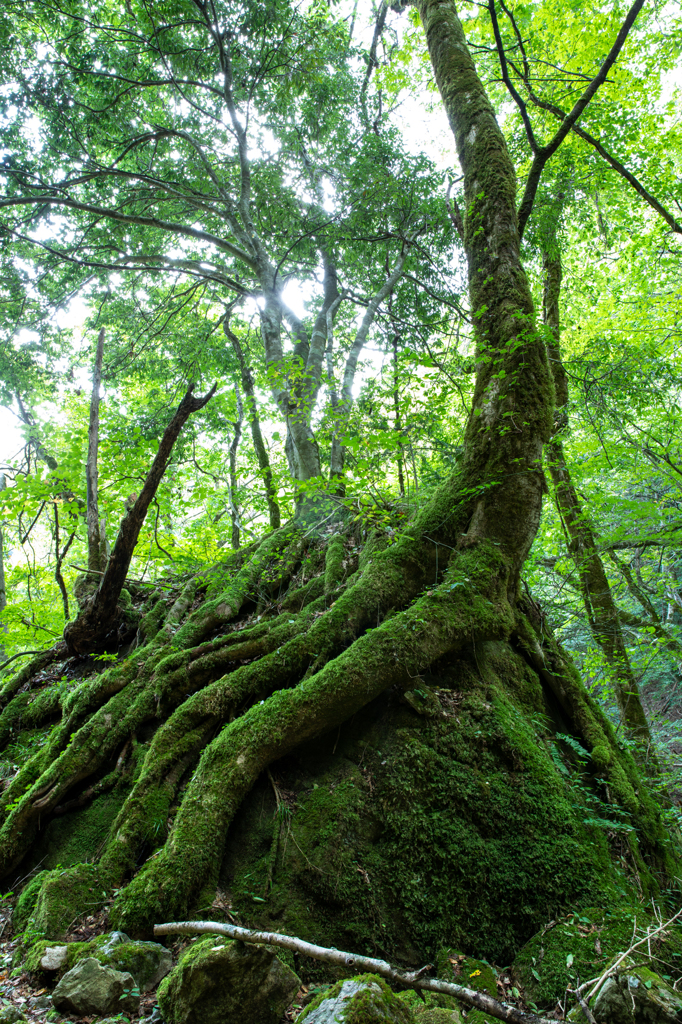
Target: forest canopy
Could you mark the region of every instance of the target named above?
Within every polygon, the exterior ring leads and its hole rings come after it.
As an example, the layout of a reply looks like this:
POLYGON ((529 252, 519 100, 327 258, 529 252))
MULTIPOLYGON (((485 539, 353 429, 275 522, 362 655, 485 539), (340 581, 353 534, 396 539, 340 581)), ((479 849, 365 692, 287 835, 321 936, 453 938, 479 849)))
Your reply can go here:
POLYGON ((8 886, 30 877, 20 927, 59 940, 93 900, 111 926, 147 938, 155 925, 206 907, 227 907, 248 925, 282 923, 303 937, 424 964, 443 943, 504 963, 551 917, 575 906, 608 907, 676 896, 682 648, 680 269, 682 206, 679 69, 682 23, 674 5, 587 5, 581 0, 379 3, 273 0, 126 0, 125 4, 6 0, 0 15, 0 317, 0 398, 7 427, 0 456, 0 871, 8 886), (274 801, 265 848, 252 818, 255 794, 274 801), (402 894, 391 913, 390 867, 402 894))

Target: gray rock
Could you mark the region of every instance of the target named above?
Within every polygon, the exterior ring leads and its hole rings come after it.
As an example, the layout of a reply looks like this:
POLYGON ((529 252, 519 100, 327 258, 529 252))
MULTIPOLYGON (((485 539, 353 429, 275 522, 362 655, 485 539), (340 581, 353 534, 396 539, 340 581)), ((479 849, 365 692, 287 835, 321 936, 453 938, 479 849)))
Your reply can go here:
POLYGON ((5 1004, 0 1009, 0 1024, 16 1024, 27 1020, 24 1014, 15 1006, 11 1004, 5 1004))
POLYGON ((187 949, 172 972, 160 985, 157 997, 165 1024, 277 1024, 300 986, 300 980, 294 972, 279 960, 272 949, 210 938, 196 943, 187 949))
POLYGON ((46 948, 43 956, 40 961, 40 965, 43 970, 50 971, 58 971, 66 964, 68 957, 68 945, 60 945, 46 948))
POLYGON ((121 932, 113 934, 125 937, 113 945, 108 942, 95 953, 100 962, 117 970, 130 973, 135 980, 140 991, 145 992, 155 988, 163 978, 170 973, 172 966, 172 955, 163 945, 154 942, 132 941, 121 932))
POLYGON ((36 1010, 46 1010, 52 1008, 52 999, 50 995, 40 995, 36 996, 30 997, 28 1001, 30 1008, 36 1010))
POLYGON ((121 931, 114 931, 109 933, 104 943, 101 948, 102 952, 109 954, 117 945, 131 941, 128 935, 121 931))
POLYGON ((73 1013, 79 1016, 117 1014, 123 1012, 138 1013, 140 1000, 132 975, 103 966, 93 957, 88 957, 80 962, 71 970, 64 975, 54 990, 52 998, 56 1009, 64 1013, 73 1013))
POLYGON ((593 1006, 593 1013, 599 1024, 682 1024, 682 994, 675 991, 658 975, 644 967, 640 967, 607 979, 597 996, 593 1006))
POLYGON ((392 992, 387 985, 372 975, 365 975, 358 978, 346 980, 338 983, 318 1001, 314 1001, 304 1012, 298 1020, 307 1024, 343 1024, 354 1005, 361 1006, 363 1024, 412 1024, 414 1018, 409 1007, 392 992))

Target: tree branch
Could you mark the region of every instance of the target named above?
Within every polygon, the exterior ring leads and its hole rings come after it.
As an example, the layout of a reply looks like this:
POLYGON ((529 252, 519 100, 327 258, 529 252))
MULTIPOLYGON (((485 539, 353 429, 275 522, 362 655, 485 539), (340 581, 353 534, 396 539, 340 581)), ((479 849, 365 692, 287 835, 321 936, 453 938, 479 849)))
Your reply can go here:
POLYGON ((424 977, 424 973, 432 969, 430 965, 411 972, 401 971, 392 967, 386 961, 327 948, 293 937, 274 932, 261 932, 223 923, 199 921, 160 924, 153 927, 155 936, 172 934, 215 933, 246 943, 278 946, 329 963, 359 971, 376 974, 412 989, 437 992, 453 996, 466 1004, 503 1021, 508 1021, 514 1024, 554 1024, 546 1019, 496 1000, 484 992, 449 982, 424 977))
POLYGON ((243 262, 253 270, 257 269, 256 261, 243 250, 226 240, 200 229, 156 218, 125 214, 115 210, 79 202, 69 197, 51 196, 39 195, 41 196, 25 196, 0 199, 0 209, 21 206, 62 206, 121 223, 148 227, 210 243, 222 251, 228 252, 243 262))
POLYGON ((630 9, 609 53, 605 59, 598 73, 586 88, 569 113, 565 115, 561 125, 550 142, 538 150, 535 154, 518 214, 519 236, 522 237, 528 219, 532 210, 539 183, 546 163, 556 151, 576 123, 599 88, 606 79, 624 44, 638 14, 644 4, 644 0, 635 0, 630 9))

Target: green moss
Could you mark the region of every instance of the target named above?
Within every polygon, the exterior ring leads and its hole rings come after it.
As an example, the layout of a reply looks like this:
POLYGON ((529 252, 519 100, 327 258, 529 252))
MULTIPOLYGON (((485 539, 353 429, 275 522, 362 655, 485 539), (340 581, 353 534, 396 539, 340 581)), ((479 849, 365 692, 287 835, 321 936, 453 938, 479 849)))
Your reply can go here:
POLYGON ((25 954, 23 961, 23 969, 30 973, 36 973, 42 971, 40 962, 45 953, 46 949, 55 944, 48 940, 38 940, 32 944, 25 954))
MULTIPOLYGON (((230 829, 220 887, 228 892, 235 912, 258 925, 355 952, 423 963, 446 944, 490 961, 509 963, 523 942, 568 905, 595 903, 611 908, 636 896, 611 855, 607 825, 585 800, 587 782, 557 755, 554 730, 537 676, 507 643, 490 641, 434 666, 424 679, 441 710, 427 718, 384 696, 368 707, 359 718, 304 748, 272 771, 293 798, 278 819, 270 782, 259 782, 230 829)), ((305 978, 322 978, 319 966, 305 964, 305 978)))
MULTIPOLYGON (((449 1011, 451 1015, 449 1020, 453 1021, 452 1012, 459 1009, 459 1005, 455 998, 445 994, 421 990, 418 992, 412 989, 397 992, 398 997, 409 1006, 416 1016, 424 1010, 428 1008, 439 1008, 449 1011)), ((445 977, 439 974, 439 978, 445 977)))
POLYGON ((59 865, 66 867, 93 860, 101 851, 109 833, 110 828, 126 797, 126 788, 123 786, 102 795, 85 807, 57 817, 50 822, 31 852, 31 862, 44 864, 46 868, 51 869, 59 865))
MULTIPOLYGON (((631 943, 635 918, 640 928, 646 927, 646 914, 634 901, 631 906, 602 909, 591 907, 559 918, 554 925, 534 936, 519 952, 514 962, 514 972, 527 997, 539 1005, 551 1009, 562 996, 569 984, 574 985, 577 974, 583 980, 600 975, 613 957, 627 949, 631 943)), ((677 974, 682 970, 682 941, 677 933, 673 932, 660 957, 673 964, 677 974)))
POLYGON ((452 981, 459 985, 483 992, 492 997, 497 999, 496 973, 487 961, 474 959, 448 948, 439 950, 436 961, 438 978, 445 981, 452 981))
POLYGON ((326 596, 330 596, 335 591, 342 580, 344 575, 343 563, 345 554, 344 542, 341 534, 335 534, 328 542, 326 552, 324 584, 324 592, 326 596))
POLYGON ((43 883, 48 875, 48 871, 40 871, 24 888, 20 895, 14 910, 12 922, 16 932, 23 932, 28 926, 35 909, 42 887, 43 883))
MULTIPOLYGON (((408 1004, 394 993, 383 979, 376 975, 366 974, 357 976, 351 980, 366 986, 350 998, 342 1014, 343 1024, 379 1024, 387 1019, 398 1024, 414 1024, 414 1016, 408 1004)), ((331 989, 321 992, 306 1008, 298 1019, 300 1024, 324 1001, 338 997, 344 982, 339 980, 331 989)))
MULTIPOLYGON (((421 1007, 416 1007, 414 1013, 416 1024, 461 1024, 462 1017, 455 1011, 443 1008, 423 1006, 421 1007)), ((467 1023, 470 1018, 467 1017, 467 1023)))
POLYGON ((25 927, 50 939, 63 939, 68 929, 83 913, 92 912, 102 906, 106 899, 106 887, 98 866, 90 864, 79 864, 65 870, 59 869, 41 873, 37 878, 40 882, 33 910, 25 927))

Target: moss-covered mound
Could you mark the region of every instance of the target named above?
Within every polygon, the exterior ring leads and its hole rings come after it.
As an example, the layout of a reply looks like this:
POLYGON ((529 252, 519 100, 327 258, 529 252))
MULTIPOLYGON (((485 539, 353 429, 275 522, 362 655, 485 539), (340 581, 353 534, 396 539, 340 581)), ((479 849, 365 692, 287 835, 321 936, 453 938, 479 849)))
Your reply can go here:
POLYGON ((579 775, 555 739, 557 724, 551 721, 537 676, 506 645, 489 643, 416 686, 407 703, 399 692, 379 699, 358 718, 273 768, 273 782, 262 778, 230 831, 219 889, 223 897, 245 921, 362 953, 382 952, 405 962, 432 960, 440 946, 452 946, 499 963, 510 962, 519 946, 566 906, 596 901, 611 907, 632 890, 622 867, 614 866, 607 837, 608 819, 600 828, 589 780, 579 775), (430 713, 418 714, 413 706, 423 697, 430 713))
MULTIPOLYGON (((553 920, 534 936, 519 952, 514 963, 514 973, 527 998, 540 1006, 552 1009, 563 996, 568 986, 575 987, 578 976, 582 983, 602 975, 613 960, 632 945, 635 925, 639 925, 638 936, 644 934, 648 918, 647 909, 633 903, 629 906, 612 906, 606 909, 590 907, 553 920)), ((678 928, 672 927, 651 941, 654 963, 668 982, 682 973, 682 934, 678 928)), ((640 947, 636 959, 648 959, 648 943, 640 947)), ((656 930, 658 922, 651 921, 651 931, 656 930)))
POLYGON ((307 1021, 311 1024, 320 1024, 331 1019, 343 1020, 345 1024, 414 1024, 415 1019, 411 1008, 397 997, 383 979, 375 975, 366 974, 339 982, 331 989, 321 994, 309 1004, 298 1020, 302 1023, 307 1021))
MULTIPOLYGON (((218 918, 229 909, 248 925, 269 928, 358 953, 379 954, 407 964, 434 962, 439 949, 457 949, 492 962, 509 963, 523 943, 569 906, 599 905, 607 912, 634 899, 633 876, 642 891, 656 891, 656 881, 639 853, 637 824, 645 847, 665 849, 642 790, 636 817, 606 805, 597 767, 574 755, 580 741, 566 737, 566 723, 524 657, 506 642, 478 643, 417 681, 409 692, 395 687, 339 728, 296 750, 259 779, 227 834, 224 856, 191 912, 197 916, 218 918), (618 838, 618 857, 612 856, 613 835, 618 838)), ((40 873, 22 894, 15 917, 15 926, 35 937, 60 938, 85 906, 106 904, 115 886, 95 863, 40 873)), ((109 808, 109 793, 75 814, 67 832, 53 832, 52 863, 60 863, 85 835, 92 847, 91 822, 109 808)), ((316 962, 308 962, 303 973, 309 979, 329 976, 316 962)), ((554 974, 545 988, 532 991, 539 1002, 555 991, 554 974)), ((153 738, 138 743, 139 758, 153 738)), ((551 976, 531 963, 541 979, 551 976)), ((165 821, 157 842, 165 840, 165 821)))

